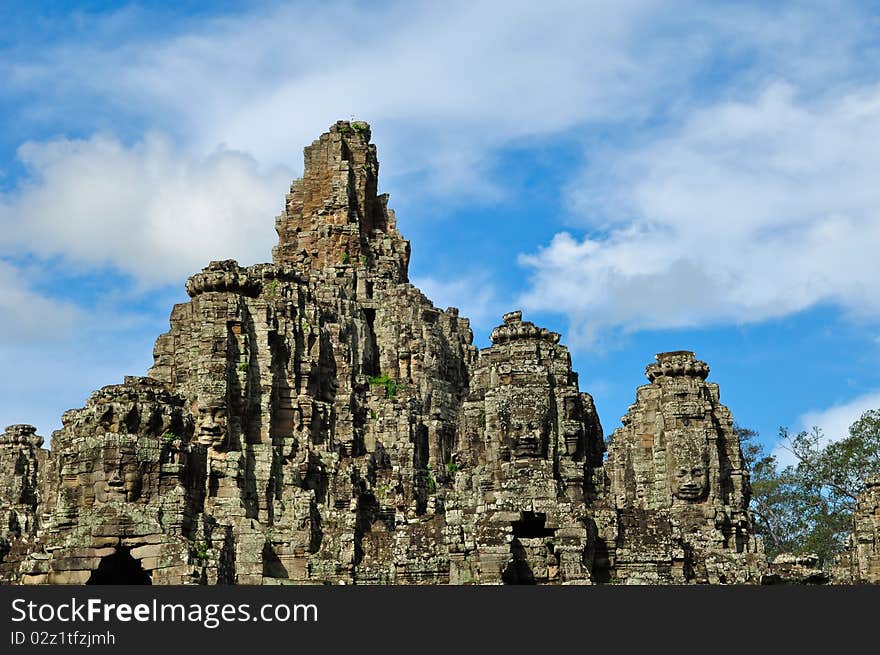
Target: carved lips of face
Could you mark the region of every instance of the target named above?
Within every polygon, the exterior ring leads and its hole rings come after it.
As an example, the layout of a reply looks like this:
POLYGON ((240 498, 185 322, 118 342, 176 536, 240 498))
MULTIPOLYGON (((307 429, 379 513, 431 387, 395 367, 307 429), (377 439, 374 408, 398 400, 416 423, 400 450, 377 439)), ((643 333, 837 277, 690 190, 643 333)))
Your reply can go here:
POLYGON ((200 444, 218 449, 222 446, 225 441, 225 434, 226 420, 225 409, 221 407, 205 407, 199 409, 199 417, 198 440, 200 444))

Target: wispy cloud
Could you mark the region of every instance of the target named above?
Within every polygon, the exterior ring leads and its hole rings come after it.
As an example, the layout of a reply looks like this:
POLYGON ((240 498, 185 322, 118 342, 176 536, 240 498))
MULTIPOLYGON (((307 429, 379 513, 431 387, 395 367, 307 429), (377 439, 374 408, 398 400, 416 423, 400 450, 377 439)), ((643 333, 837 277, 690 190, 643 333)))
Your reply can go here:
POLYGON ((493 186, 482 173, 499 148, 563 132, 586 122, 646 118, 667 92, 681 91, 713 45, 694 32, 694 26, 716 29, 696 10, 686 22, 655 0, 622 0, 610 11, 606 2, 566 0, 539 4, 514 0, 501 7, 495 2, 454 2, 441 4, 328 2, 317 5, 274 4, 256 10, 191 22, 167 35, 125 32, 127 21, 115 15, 112 19, 123 40, 104 37, 94 42, 76 38, 28 53, 29 57, 2 64, 18 95, 37 106, 49 95, 54 102, 42 104, 41 121, 75 125, 78 114, 91 129, 95 107, 113 109, 101 119, 112 126, 115 115, 128 130, 134 121, 161 129, 201 156, 221 144, 252 154, 260 163, 299 166, 299 150, 335 119, 353 115, 370 121, 382 139, 384 163, 398 175, 423 174, 428 190, 478 196, 493 186))
POLYGON ((880 153, 873 145, 880 139, 880 86, 862 87, 842 96, 804 99, 789 84, 772 84, 751 100, 719 103, 691 114, 681 128, 631 152, 621 153, 586 170, 584 187, 572 199, 601 229, 597 236, 580 238, 562 232, 546 247, 520 260, 533 271, 532 286, 522 301, 530 308, 566 312, 583 339, 610 327, 631 330, 754 322, 795 313, 820 303, 834 303, 853 314, 880 316, 880 274, 875 253, 880 252, 880 187, 875 182, 880 153))
POLYGON ((253 158, 233 151, 217 151, 203 158, 183 155, 164 136, 154 133, 129 147, 110 137, 97 136, 84 140, 59 140, 46 143, 28 143, 19 148, 19 156, 32 175, 15 190, 0 195, 0 250, 9 253, 27 251, 43 258, 57 257, 74 264, 93 268, 111 266, 147 287, 178 281, 201 268, 211 259, 236 258, 246 263, 264 262, 275 240, 272 217, 280 212, 291 172, 278 168, 262 173, 253 158))
POLYGON ((799 419, 800 429, 808 430, 814 427, 820 427, 831 442, 849 436, 849 428, 865 411, 880 409, 880 390, 873 390, 847 402, 836 404, 824 409, 805 412, 799 419))
MULTIPOLYGON (((627 125, 636 131, 658 122, 685 122, 684 140, 713 116, 710 109, 688 118, 707 96, 744 94, 773 74, 808 88, 846 84, 867 74, 872 28, 857 4, 837 3, 832 10, 805 3, 745 3, 733 8, 686 1, 674 12, 658 0, 623 0, 610 11, 606 2, 566 0, 540 3, 511 0, 502 7, 492 1, 442 4, 328 2, 315 5, 264 3, 257 8, 175 21, 171 29, 149 30, 149 16, 135 7, 105 15, 76 14, 72 28, 51 44, 4 50, 0 71, 10 83, 1 93, 22 107, 15 120, 83 135, 99 126, 115 137, 92 136, 80 141, 29 144, 22 152, 33 173, 19 199, 6 198, 6 225, 20 221, 19 237, 39 254, 59 253, 82 262, 103 261, 142 278, 162 278, 161 268, 179 274, 205 262, 205 252, 224 253, 244 247, 240 229, 229 225, 233 213, 247 226, 256 215, 269 227, 286 185, 274 166, 300 169, 300 149, 337 118, 352 115, 370 120, 381 145, 385 185, 395 191, 395 178, 405 180, 409 197, 442 196, 447 203, 516 195, 495 173, 501 151, 565 133, 578 140, 587 126, 627 125), (97 255, 83 240, 116 245, 132 225, 146 246, 134 252, 125 246, 97 255), (156 270, 148 266, 169 221, 182 221, 176 249, 161 252, 156 270), (71 211, 60 227, 46 217, 54 199, 70 200, 71 211), (847 38, 825 38, 831 17, 847 38), (210 218, 215 229, 209 238, 201 228, 210 218), (146 221, 127 221, 126 212, 146 217, 146 221), (156 129, 167 137, 143 136, 156 129)), ((660 179, 644 181, 635 174, 665 159, 661 144, 627 156, 624 144, 589 171, 626 169, 602 194, 616 195, 639 183, 646 219, 652 226, 660 179)), ((675 161, 682 176, 689 161, 699 166, 708 151, 688 152, 686 143, 675 161)), ((246 239, 265 257, 270 235, 246 239)), ((618 240, 655 239, 643 228, 618 240)))
MULTIPOLYGON (((822 446, 844 438, 849 435, 849 428, 865 411, 880 409, 880 390, 873 390, 846 402, 833 405, 823 409, 812 410, 804 413, 798 420, 798 429, 810 431, 815 427, 821 428, 824 438, 822 446)), ((784 443, 778 443, 772 452, 782 466, 796 463, 796 459, 784 443)))

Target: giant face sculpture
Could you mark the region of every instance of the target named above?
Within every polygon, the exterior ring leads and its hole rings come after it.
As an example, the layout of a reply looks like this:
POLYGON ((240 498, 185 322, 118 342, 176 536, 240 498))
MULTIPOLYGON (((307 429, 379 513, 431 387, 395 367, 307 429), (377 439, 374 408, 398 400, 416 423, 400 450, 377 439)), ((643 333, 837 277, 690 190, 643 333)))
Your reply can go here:
POLYGON ((101 451, 101 458, 94 472, 95 481, 94 486, 95 500, 99 503, 122 501, 133 502, 140 498, 142 489, 143 473, 137 457, 137 453, 134 447, 129 445, 101 451))
POLYGON ((688 502, 697 502, 706 498, 709 488, 709 461, 707 444, 696 436, 690 439, 675 439, 670 444, 670 483, 672 495, 677 499, 688 502))
POLYGON ((542 438, 541 427, 538 421, 534 420, 523 421, 523 420, 514 419, 512 423, 512 432, 510 441, 513 454, 517 458, 538 458, 543 456, 543 444, 545 440, 542 438))
POLYGON ((532 393, 525 394, 509 393, 502 396, 497 405, 497 419, 503 435, 501 446, 516 459, 544 458, 547 454, 549 439, 548 409, 543 399, 532 393))
POLYGON ((219 450, 222 449, 226 442, 226 428, 227 424, 225 407, 221 405, 211 405, 207 406, 199 407, 196 428, 197 439, 200 444, 219 450))
POLYGON ((144 474, 148 463, 140 461, 136 441, 132 438, 109 441, 100 440, 82 445, 81 449, 67 449, 62 455, 62 486, 67 490, 66 497, 69 501, 81 506, 119 502, 133 502, 141 499, 144 483, 144 474))

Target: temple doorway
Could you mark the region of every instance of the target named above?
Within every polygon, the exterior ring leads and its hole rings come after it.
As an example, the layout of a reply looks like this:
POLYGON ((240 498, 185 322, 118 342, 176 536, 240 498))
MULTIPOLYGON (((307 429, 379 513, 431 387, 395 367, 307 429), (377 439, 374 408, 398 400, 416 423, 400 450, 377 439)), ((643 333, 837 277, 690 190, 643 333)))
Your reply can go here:
POLYGON ((114 553, 104 557, 97 568, 93 571, 86 585, 152 585, 150 575, 144 570, 139 561, 132 556, 129 548, 120 547, 116 549, 114 553))

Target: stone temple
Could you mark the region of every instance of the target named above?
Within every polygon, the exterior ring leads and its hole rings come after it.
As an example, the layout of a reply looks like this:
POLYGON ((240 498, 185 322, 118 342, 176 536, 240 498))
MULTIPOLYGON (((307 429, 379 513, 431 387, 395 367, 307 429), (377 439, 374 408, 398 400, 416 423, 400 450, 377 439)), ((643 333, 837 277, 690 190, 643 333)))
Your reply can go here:
MULTIPOLYGON (((169 331, 157 338, 151 371, 93 392, 84 408, 66 411, 47 451, 31 426, 13 424, 0 437, 0 582, 28 584, 425 584, 758 583, 769 570, 748 512, 749 481, 730 413, 720 402, 718 386, 706 381, 709 367, 689 352, 663 353, 647 369, 648 380, 607 447, 591 395, 582 390, 561 336, 524 320, 519 310, 506 314, 484 350, 475 348, 469 323, 454 307, 441 310, 408 281, 409 243, 400 235, 386 195, 378 195, 378 160, 367 123, 339 121, 305 150, 305 175, 293 183, 276 224, 279 240, 270 263, 241 268, 235 261, 214 261, 185 284, 190 301, 172 308, 169 331)), ((866 499, 854 545, 853 575, 877 575, 876 494, 866 499)))
POLYGON ((600 531, 601 564, 619 579, 643 583, 703 581, 715 584, 744 583, 759 579, 765 564, 759 543, 752 535, 752 524, 749 512, 749 474, 745 468, 731 413, 719 400, 719 386, 705 381, 710 369, 691 352, 680 351, 657 354, 657 362, 646 367, 649 384, 638 388, 636 402, 622 419, 623 424, 612 436, 605 470, 607 478, 606 492, 594 511, 600 531))

